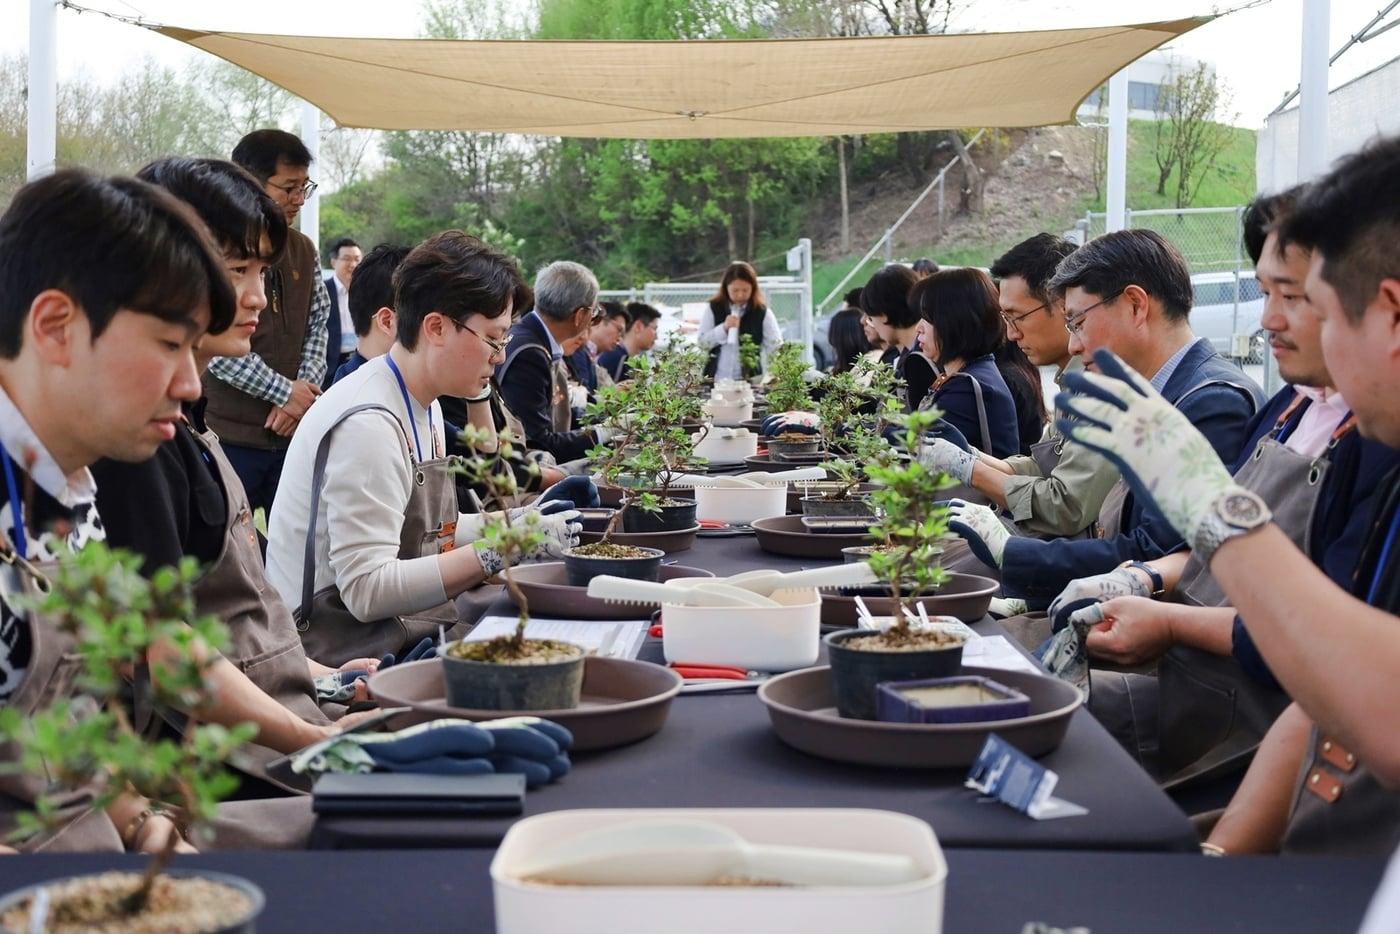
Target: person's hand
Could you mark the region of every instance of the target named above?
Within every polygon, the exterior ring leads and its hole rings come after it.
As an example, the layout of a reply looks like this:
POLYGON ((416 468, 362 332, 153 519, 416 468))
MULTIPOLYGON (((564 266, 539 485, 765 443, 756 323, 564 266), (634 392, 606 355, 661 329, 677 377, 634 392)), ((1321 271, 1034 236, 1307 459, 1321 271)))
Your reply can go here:
POLYGON ((1010 533, 991 509, 985 506, 971 504, 959 499, 948 500, 948 528, 966 540, 971 551, 979 560, 990 566, 1000 568, 1006 543, 1010 537, 1010 533))
POLYGON ((1151 585, 1142 572, 1131 568, 1120 567, 1108 572, 1072 580, 1051 603, 1048 610, 1053 630, 1058 631, 1068 623, 1071 614, 1083 608, 1120 596, 1150 597, 1151 585))
POLYGON ((819 413, 800 411, 789 411, 770 414, 763 419, 760 425, 760 434, 766 437, 776 437, 783 434, 799 434, 815 436, 821 433, 821 421, 819 413))
POLYGON ((724 327, 728 330, 732 330, 740 325, 741 320, 739 315, 731 313, 726 318, 724 322, 724 327))
POLYGON ((965 484, 971 484, 973 469, 979 458, 976 454, 960 448, 955 444, 941 438, 925 439, 920 448, 918 460, 931 471, 945 473, 965 484))
POLYGON ((281 408, 294 419, 300 420, 315 400, 322 392, 320 387, 304 380, 296 379, 291 382, 291 392, 287 402, 281 408))
POLYGON ((299 419, 291 415, 281 407, 273 406, 270 411, 263 427, 282 437, 291 437, 299 423, 299 419))
POLYGON ((547 515, 568 508, 596 508, 600 506, 600 495, 591 477, 579 475, 562 479, 547 488, 536 503, 542 513, 547 515))
MULTIPOLYGON (((582 526, 578 521, 580 514, 577 509, 572 508, 546 516, 533 507, 523 507, 518 522, 533 526, 543 534, 541 542, 518 557, 515 564, 562 559, 565 551, 577 545, 582 526)), ((479 562, 486 577, 494 577, 504 569, 506 563, 504 555, 481 542, 475 543, 479 562)), ((513 515, 512 522, 518 521, 513 515)))
POLYGON ((135 835, 131 843, 136 851, 145 854, 158 854, 164 851, 171 837, 176 837, 173 852, 184 854, 198 853, 197 849, 184 838, 175 822, 170 818, 162 814, 154 814, 145 820, 135 835))
POLYGON ((1090 656, 1126 666, 1141 665, 1155 660, 1167 652, 1175 642, 1170 621, 1169 608, 1143 597, 1121 597, 1084 607, 1069 616, 1070 625, 1084 624, 1090 626, 1086 638, 1086 648, 1090 656))
POLYGON ((1224 493, 1240 489, 1207 440, 1183 414, 1112 353, 1098 349, 1093 358, 1099 373, 1071 373, 1063 379, 1068 390, 1056 396, 1056 407, 1063 415, 1056 424, 1066 437, 1102 454, 1119 468, 1124 478, 1138 495, 1154 501, 1166 520, 1189 542, 1195 542, 1202 523, 1224 493))
POLYGON ((549 488, 571 475, 555 466, 540 464, 540 482, 542 488, 549 488))

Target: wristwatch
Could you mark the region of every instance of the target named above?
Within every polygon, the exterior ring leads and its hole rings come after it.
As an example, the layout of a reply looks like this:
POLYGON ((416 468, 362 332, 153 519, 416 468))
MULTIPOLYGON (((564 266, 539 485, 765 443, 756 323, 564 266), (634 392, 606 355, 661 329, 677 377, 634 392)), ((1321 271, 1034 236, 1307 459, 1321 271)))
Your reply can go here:
POLYGON ((1162 576, 1158 571, 1142 561, 1130 560, 1122 563, 1119 568, 1130 568, 1141 571, 1149 577, 1150 583, 1150 597, 1155 598, 1164 593, 1164 582, 1162 576))
POLYGON ((1257 494, 1240 487, 1233 487, 1220 495, 1211 505, 1196 532, 1192 548, 1196 556, 1208 566, 1215 552, 1226 540, 1255 531, 1271 521, 1273 515, 1266 503, 1257 494))

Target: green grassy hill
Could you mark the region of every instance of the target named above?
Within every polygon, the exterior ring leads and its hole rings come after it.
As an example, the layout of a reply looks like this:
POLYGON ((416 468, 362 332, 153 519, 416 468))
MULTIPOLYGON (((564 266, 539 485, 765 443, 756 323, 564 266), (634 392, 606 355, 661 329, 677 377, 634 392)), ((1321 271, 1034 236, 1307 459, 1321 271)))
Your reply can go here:
MULTIPOLYGON (((1221 154, 1213 171, 1207 175, 1190 207, 1217 207, 1243 205, 1254 196, 1256 188, 1255 161, 1256 131, 1230 126, 1230 142, 1221 154)), ((1165 196, 1156 194, 1158 171, 1153 155, 1155 124, 1148 121, 1130 121, 1127 178, 1127 203, 1129 208, 1140 210, 1175 207, 1174 183, 1175 173, 1168 179, 1165 196)), ((1085 210, 1101 211, 1105 209, 1102 199, 1089 199, 1084 206, 1085 210)))

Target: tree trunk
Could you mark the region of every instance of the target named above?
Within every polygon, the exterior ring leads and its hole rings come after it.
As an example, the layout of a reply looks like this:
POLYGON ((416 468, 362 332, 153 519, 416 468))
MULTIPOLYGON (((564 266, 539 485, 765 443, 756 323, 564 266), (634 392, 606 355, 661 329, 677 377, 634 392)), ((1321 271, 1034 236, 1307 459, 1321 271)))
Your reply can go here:
POLYGON ((983 204, 985 181, 971 156, 965 143, 956 131, 952 131, 949 137, 963 167, 964 179, 960 209, 960 213, 981 213, 983 204))
POLYGON ((752 262, 756 252, 755 237, 755 204, 752 196, 747 197, 747 249, 745 255, 747 261, 752 262))
POLYGON ((728 254, 731 261, 739 259, 737 227, 737 220, 734 212, 731 212, 729 222, 726 226, 728 254))
POLYGON ((850 251, 849 208, 848 179, 844 136, 837 136, 837 143, 841 216, 840 229, 840 247, 843 254, 850 251))

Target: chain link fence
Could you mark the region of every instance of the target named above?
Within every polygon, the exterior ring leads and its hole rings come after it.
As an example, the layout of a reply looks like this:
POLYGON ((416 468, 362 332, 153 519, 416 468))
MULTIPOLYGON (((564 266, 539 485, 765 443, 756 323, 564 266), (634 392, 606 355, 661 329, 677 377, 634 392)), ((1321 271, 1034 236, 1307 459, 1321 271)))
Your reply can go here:
MULTIPOLYGON (((1183 254, 1192 273, 1252 271, 1252 264, 1244 251, 1242 220, 1244 206, 1215 208, 1157 209, 1126 212, 1126 227, 1133 229, 1152 229, 1173 243, 1183 254)), ((1105 233, 1107 214, 1089 211, 1079 224, 1085 242, 1105 233)))

